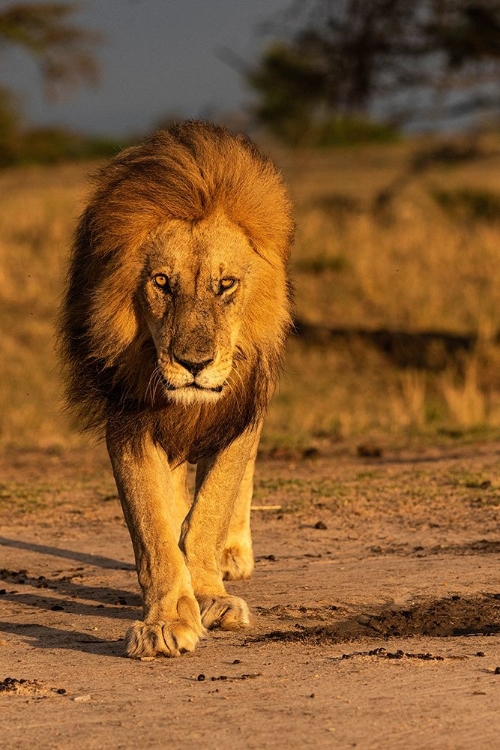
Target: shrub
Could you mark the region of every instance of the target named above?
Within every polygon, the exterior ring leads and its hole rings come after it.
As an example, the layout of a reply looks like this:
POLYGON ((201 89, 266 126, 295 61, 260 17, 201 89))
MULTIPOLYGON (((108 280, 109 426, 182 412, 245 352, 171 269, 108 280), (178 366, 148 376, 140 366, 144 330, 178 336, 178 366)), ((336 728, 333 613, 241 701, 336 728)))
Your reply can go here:
POLYGON ((476 222, 480 221, 490 223, 500 220, 500 195, 487 189, 462 188, 453 190, 433 189, 431 195, 444 212, 454 219, 458 219, 469 222, 476 222))

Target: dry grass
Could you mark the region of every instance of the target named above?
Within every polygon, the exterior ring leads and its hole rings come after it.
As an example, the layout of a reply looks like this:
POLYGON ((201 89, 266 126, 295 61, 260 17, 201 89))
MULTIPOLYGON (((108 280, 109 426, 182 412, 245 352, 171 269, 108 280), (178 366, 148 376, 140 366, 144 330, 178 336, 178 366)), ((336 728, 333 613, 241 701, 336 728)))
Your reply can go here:
POLYGON ((1 321, 0 354, 2 365, 2 377, 0 381, 0 440, 1 444, 36 445, 51 445, 67 442, 71 435, 60 408, 60 386, 57 361, 55 355, 54 324, 71 235, 82 203, 88 166, 67 166, 54 168, 32 168, 6 172, 0 176, 0 316, 1 321))
POLYGON ((465 166, 435 168, 406 189, 397 197, 389 214, 375 219, 369 208, 378 190, 404 168, 409 153, 407 146, 351 150, 319 156, 303 161, 300 168, 288 166, 297 206, 298 230, 295 267, 300 277, 297 287, 297 311, 300 317, 312 323, 414 330, 476 331, 486 322, 497 331, 500 326, 500 308, 498 302, 500 282, 499 245, 500 233, 500 214, 497 222, 463 222, 443 211, 432 197, 437 186, 457 191, 481 177, 484 181, 484 190, 500 198, 500 155, 465 166), (352 202, 344 206, 338 199, 341 190, 352 202))
MULTIPOLYGON (((500 374, 498 348, 491 339, 500 328, 500 224, 491 213, 500 190, 500 156, 429 171, 398 195, 389 213, 376 217, 369 209, 376 193, 402 170, 413 144, 280 156, 297 205, 298 233, 293 265, 298 316, 309 323, 372 329, 433 330, 479 334, 482 342, 475 353, 435 373, 412 368, 401 370, 372 347, 357 342, 347 347, 311 346, 295 339, 290 343, 286 375, 272 406, 264 436, 266 444, 307 445, 354 435, 408 431, 500 426, 500 374), (488 221, 452 215, 432 197, 442 190, 456 192, 462 202, 471 190, 490 195, 488 221)), ((71 235, 85 195, 87 165, 50 168, 29 168, 0 174, 0 300, 2 376, 0 383, 0 445, 40 446, 76 444, 81 440, 70 428, 60 410, 60 386, 54 348, 53 327, 71 235)))

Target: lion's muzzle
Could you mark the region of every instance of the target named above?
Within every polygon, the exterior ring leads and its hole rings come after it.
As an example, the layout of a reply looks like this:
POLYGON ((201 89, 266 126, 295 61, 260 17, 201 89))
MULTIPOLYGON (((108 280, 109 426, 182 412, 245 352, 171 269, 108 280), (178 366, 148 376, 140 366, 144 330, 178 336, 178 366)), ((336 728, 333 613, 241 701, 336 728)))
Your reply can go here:
MULTIPOLYGON (((180 382, 176 378, 173 383, 163 372, 160 372, 160 379, 163 386, 168 393, 170 399, 180 403, 187 405, 199 402, 213 401, 219 399, 225 388, 226 382, 214 382, 211 378, 204 384, 197 382, 196 379, 185 380, 185 378, 180 382)), ((187 375, 188 369, 184 368, 183 372, 187 375)), ((199 371, 203 373, 203 369, 199 371)))
POLYGON ((213 357, 204 358, 202 359, 198 357, 196 358, 186 359, 180 358, 174 354, 174 358, 177 364, 181 365, 185 369, 187 370, 195 377, 204 369, 213 362, 213 357))

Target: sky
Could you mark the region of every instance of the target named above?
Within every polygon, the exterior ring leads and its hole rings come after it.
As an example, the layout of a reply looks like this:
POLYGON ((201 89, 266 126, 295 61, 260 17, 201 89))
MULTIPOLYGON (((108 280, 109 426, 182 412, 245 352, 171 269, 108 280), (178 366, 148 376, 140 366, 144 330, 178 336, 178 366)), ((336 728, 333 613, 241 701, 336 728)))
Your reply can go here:
MULTIPOLYGON (((103 33, 104 39, 96 53, 102 70, 100 82, 96 88, 79 88, 59 102, 50 103, 43 99, 38 70, 33 60, 24 52, 4 47, 0 52, 1 81, 17 93, 25 119, 31 124, 64 126, 91 134, 124 137, 150 130, 167 116, 216 118, 224 114, 237 112, 250 101, 251 95, 238 72, 220 58, 220 51, 225 48, 249 63, 254 62, 269 40, 258 27, 290 6, 291 0, 79 0, 80 10, 73 19, 85 27, 103 33)), ((0 0, 0 7, 11 3, 0 0)))

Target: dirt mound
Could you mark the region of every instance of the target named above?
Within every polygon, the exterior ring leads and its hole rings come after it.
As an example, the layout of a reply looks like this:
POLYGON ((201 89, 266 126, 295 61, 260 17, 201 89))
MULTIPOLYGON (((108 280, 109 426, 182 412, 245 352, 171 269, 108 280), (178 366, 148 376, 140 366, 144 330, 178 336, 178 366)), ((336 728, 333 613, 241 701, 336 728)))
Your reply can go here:
POLYGON ((303 627, 298 623, 295 631, 273 631, 255 640, 272 640, 302 642, 322 644, 347 642, 365 638, 404 638, 413 636, 444 637, 476 635, 489 635, 500 633, 500 594, 489 594, 482 596, 468 598, 457 596, 425 602, 411 608, 397 609, 384 609, 377 613, 363 614, 331 624, 311 627, 303 627))

